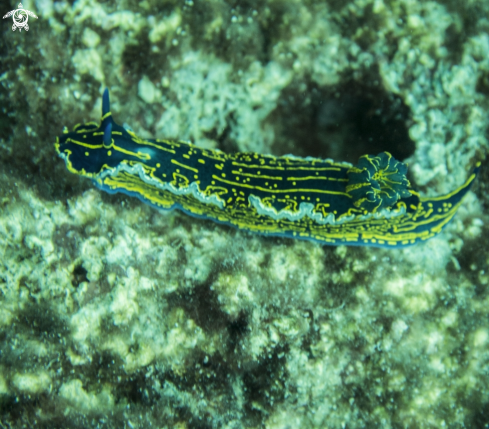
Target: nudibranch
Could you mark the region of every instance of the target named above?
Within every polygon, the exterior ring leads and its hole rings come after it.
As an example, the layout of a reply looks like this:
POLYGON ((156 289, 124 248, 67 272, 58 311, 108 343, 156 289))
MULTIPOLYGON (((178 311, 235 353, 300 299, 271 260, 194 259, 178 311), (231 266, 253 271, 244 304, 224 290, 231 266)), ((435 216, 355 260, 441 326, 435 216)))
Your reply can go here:
POLYGON ((461 187, 444 196, 425 198, 409 186, 406 165, 396 160, 387 152, 362 156, 355 167, 348 163, 310 157, 302 158, 290 155, 279 157, 254 153, 227 154, 217 150, 204 149, 184 141, 160 139, 143 139, 114 121, 110 109, 109 94, 107 88, 103 95, 101 124, 93 122, 76 125, 70 133, 67 129, 56 139, 55 148, 70 172, 92 179, 97 187, 109 193, 122 193, 133 196, 159 209, 178 209, 190 215, 209 219, 255 233, 311 240, 325 244, 367 246, 394 248, 408 246, 434 237, 452 219, 476 176, 480 163, 461 187))

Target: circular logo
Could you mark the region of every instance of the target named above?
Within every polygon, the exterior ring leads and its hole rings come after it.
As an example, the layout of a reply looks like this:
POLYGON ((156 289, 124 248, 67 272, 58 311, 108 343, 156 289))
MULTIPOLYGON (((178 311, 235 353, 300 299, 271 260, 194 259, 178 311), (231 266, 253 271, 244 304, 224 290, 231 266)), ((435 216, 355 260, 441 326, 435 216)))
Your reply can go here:
POLYGON ((28 21, 28 17, 29 15, 34 18, 38 18, 34 13, 28 10, 24 9, 22 3, 19 3, 18 8, 9 12, 3 16, 3 20, 7 18, 12 17, 13 20, 12 31, 16 31, 17 27, 19 30, 21 33, 23 28, 25 31, 29 31, 28 21))
POLYGON ((28 20, 28 16, 24 9, 16 9, 13 15, 13 20, 15 25, 20 28, 26 26, 28 20))

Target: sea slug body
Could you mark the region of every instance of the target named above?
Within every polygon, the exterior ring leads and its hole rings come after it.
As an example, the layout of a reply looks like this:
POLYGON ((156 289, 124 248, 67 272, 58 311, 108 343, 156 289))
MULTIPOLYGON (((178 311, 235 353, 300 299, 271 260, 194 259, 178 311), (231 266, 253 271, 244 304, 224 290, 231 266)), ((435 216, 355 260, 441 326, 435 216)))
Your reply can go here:
POLYGON ((433 237, 452 219, 475 178, 480 164, 461 187, 444 196, 428 198, 421 197, 410 185, 406 177, 407 166, 386 152, 362 156, 356 166, 327 159, 288 156, 278 157, 253 153, 226 154, 216 150, 203 149, 184 141, 157 139, 143 139, 114 122, 110 109, 109 94, 107 88, 103 95, 101 124, 91 122, 75 126, 72 132, 66 131, 56 139, 55 148, 70 172, 92 179, 97 187, 111 193, 122 192, 160 209, 169 210, 177 208, 190 215, 209 219, 261 234, 312 240, 325 244, 386 247, 390 248, 408 246, 433 237))

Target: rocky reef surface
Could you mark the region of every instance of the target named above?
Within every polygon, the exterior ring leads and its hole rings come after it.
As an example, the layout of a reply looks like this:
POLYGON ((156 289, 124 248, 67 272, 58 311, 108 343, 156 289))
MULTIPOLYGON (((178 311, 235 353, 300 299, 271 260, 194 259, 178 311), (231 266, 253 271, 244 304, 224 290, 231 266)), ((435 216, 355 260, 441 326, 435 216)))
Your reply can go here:
POLYGON ((486 167, 454 219, 440 235, 420 245, 400 250, 321 246, 314 243, 257 236, 175 212, 161 213, 130 197, 101 193, 88 181, 69 173, 52 146, 63 127, 100 118, 101 92, 110 87, 113 117, 142 136, 187 139, 204 148, 330 158, 354 163, 360 155, 385 150, 408 162, 412 183, 426 195, 448 193, 464 181, 472 165, 487 154, 489 115, 489 3, 484 0, 459 1, 369 0, 337 1, 117 1, 24 1, 23 6, 39 17, 29 19, 29 32, 12 32, 10 20, 2 21, 0 90, 0 422, 3 427, 252 428, 441 428, 484 427, 489 424, 489 272, 486 167))

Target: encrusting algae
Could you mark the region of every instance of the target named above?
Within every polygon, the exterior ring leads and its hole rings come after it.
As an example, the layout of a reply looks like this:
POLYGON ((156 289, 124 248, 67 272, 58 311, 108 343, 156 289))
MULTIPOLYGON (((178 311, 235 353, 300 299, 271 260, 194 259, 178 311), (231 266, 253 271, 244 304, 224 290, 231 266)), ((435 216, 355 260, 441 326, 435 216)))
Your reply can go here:
MULTIPOLYGON (((463 184, 468 171, 487 152, 489 44, 486 1, 460 3, 368 0, 345 2, 268 1, 242 6, 221 1, 197 2, 55 2, 23 2, 36 16, 27 32, 12 32, 10 20, 2 22, 0 96, 0 422, 4 427, 54 426, 73 427, 312 427, 483 427, 488 421, 488 268, 484 209, 476 186, 465 197, 453 221, 433 239, 406 249, 331 247, 303 241, 258 236, 173 212, 164 214, 130 197, 101 193, 88 182, 68 173, 53 149, 54 138, 67 126, 99 118, 103 88, 111 87, 112 113, 128 123, 143 140, 154 136, 189 140, 203 149, 339 159, 355 163, 360 155, 387 151, 409 165, 410 181, 425 196, 444 195, 463 184)), ((485 180, 484 162, 479 180, 485 180)))

